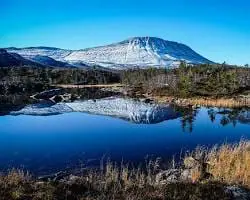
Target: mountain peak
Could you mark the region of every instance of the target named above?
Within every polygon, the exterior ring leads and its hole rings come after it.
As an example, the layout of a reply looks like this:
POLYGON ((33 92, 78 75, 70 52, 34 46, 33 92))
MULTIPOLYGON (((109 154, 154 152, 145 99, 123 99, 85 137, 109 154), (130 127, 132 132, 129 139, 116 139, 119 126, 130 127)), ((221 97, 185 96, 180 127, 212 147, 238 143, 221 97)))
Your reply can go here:
POLYGON ((157 37, 143 36, 139 37, 141 36, 136 36, 138 37, 133 37, 129 38, 126 40, 123 41, 130 42, 145 43, 167 43, 167 42, 171 43, 182 44, 177 42, 165 40, 161 38, 157 37))
POLYGON ((125 40, 121 42, 118 43, 122 43, 139 44, 145 44, 151 42, 149 43, 160 42, 164 42, 164 40, 160 38, 154 37, 144 36, 142 37, 132 37, 125 40))

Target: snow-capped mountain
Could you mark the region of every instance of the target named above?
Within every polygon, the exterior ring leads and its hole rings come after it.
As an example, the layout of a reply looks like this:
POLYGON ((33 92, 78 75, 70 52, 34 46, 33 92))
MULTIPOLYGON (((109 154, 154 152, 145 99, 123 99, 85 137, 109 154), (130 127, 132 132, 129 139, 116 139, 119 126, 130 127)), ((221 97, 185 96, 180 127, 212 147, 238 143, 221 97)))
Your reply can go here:
POLYGON ((26 58, 32 60, 36 56, 46 56, 62 62, 66 62, 71 65, 80 67, 87 65, 96 65, 111 68, 122 69, 138 67, 142 68, 153 67, 176 67, 180 64, 181 60, 191 64, 213 63, 211 61, 203 57, 194 51, 189 47, 180 43, 169 41, 154 37, 135 37, 124 41, 104 46, 97 47, 80 50, 69 50, 47 47, 12 48, 7 48, 8 52, 17 53, 26 58))
POLYGON ((160 67, 171 67, 178 66, 181 61, 185 61, 188 63, 198 64, 203 63, 210 63, 212 62, 198 54, 186 45, 174 42, 164 40, 159 38, 149 37, 136 37, 121 42, 105 46, 104 46, 76 51, 74 51, 65 57, 64 59, 71 62, 76 62, 82 60, 90 64, 96 64, 101 66, 110 67, 118 67, 116 66, 125 67, 147 67, 151 66, 160 67))
POLYGON ((158 123, 166 120, 175 119, 181 116, 181 114, 175 111, 171 105, 164 105, 150 104, 135 100, 131 99, 127 99, 115 97, 110 97, 101 99, 70 102, 66 103, 64 102, 52 105, 48 104, 39 104, 29 105, 18 111, 11 112, 12 115, 35 115, 39 116, 60 114, 72 112, 82 112, 110 116, 123 119, 134 123, 138 123, 149 124, 158 123))

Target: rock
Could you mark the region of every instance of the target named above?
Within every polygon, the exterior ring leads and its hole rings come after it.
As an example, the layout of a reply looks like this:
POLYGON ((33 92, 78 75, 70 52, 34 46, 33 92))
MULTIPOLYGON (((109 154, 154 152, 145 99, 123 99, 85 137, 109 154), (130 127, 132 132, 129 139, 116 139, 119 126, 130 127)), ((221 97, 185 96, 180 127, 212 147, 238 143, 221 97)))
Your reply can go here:
POLYGON ((62 171, 52 174, 38 177, 38 180, 41 181, 57 181, 61 180, 67 176, 68 174, 68 172, 62 171))
POLYGON ((190 169, 186 169, 184 170, 183 170, 180 176, 180 180, 183 181, 187 182, 185 181, 191 181, 192 179, 191 174, 191 170, 190 169))
POLYGON ((226 188, 226 193, 230 193, 232 195, 233 199, 234 200, 250 200, 250 191, 248 191, 245 189, 240 188, 236 186, 229 186, 227 187, 226 188))
POLYGON ((200 173, 200 180, 211 178, 212 174, 208 173, 208 171, 207 171, 209 163, 206 162, 204 154, 199 154, 201 155, 196 155, 196 157, 195 158, 191 157, 191 156, 184 159, 184 163, 185 169, 189 169, 190 171, 194 170, 200 173))
POLYGON ((34 95, 33 97, 37 99, 49 99, 53 97, 54 96, 59 95, 63 95, 65 93, 63 89, 50 89, 52 90, 47 90, 34 95))
POLYGON ((167 183, 175 183, 179 181, 179 180, 178 176, 179 177, 177 174, 173 174, 169 176, 168 176, 166 180, 167 183))
POLYGON ((45 182, 43 181, 37 181, 36 183, 35 181, 35 186, 40 186, 45 184, 45 182))
POLYGON ((198 161, 194 158, 190 156, 191 157, 186 157, 184 160, 184 165, 186 169, 192 169, 197 167, 198 165, 199 167, 199 161, 198 161))
POLYGON ((59 181, 63 179, 67 176, 69 176, 69 172, 65 171, 61 171, 57 173, 56 173, 54 178, 53 181, 59 181))
POLYGON ((169 169, 171 170, 166 170, 158 173, 156 176, 156 184, 160 184, 160 185, 162 184, 175 183, 179 181, 180 179, 179 180, 181 173, 182 172, 178 169, 169 169))
POLYGON ((71 102, 72 101, 71 98, 72 100, 72 95, 70 94, 66 94, 68 93, 61 95, 56 95, 50 98, 50 100, 56 103, 63 102, 71 102))
POLYGON ((146 103, 151 103, 152 101, 152 100, 147 98, 143 101, 146 103))
POLYGON ((62 101, 63 99, 61 95, 55 95, 57 96, 53 96, 52 99, 57 103, 62 101))
POLYGON ((73 185, 71 184, 74 184, 81 179, 80 178, 79 176, 72 175, 72 174, 68 177, 67 184, 73 185))

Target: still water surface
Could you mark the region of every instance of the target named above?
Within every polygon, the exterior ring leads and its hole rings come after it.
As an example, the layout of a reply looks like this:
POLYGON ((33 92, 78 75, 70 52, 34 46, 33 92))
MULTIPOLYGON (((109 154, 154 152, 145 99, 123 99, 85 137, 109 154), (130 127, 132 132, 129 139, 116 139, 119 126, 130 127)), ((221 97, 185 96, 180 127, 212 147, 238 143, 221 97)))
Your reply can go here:
MULTIPOLYGON (((103 107, 98 106, 92 107, 97 104, 94 100, 90 106, 85 104, 79 110, 79 106, 71 110, 63 108, 64 112, 60 113, 54 112, 57 107, 52 109, 41 112, 40 108, 45 108, 40 106, 33 108, 32 112, 27 110, 17 113, 11 113, 8 115, 0 116, 0 170, 5 170, 14 167, 20 167, 37 174, 43 174, 55 172, 67 168, 72 168, 84 165, 99 165, 101 158, 104 156, 118 162, 122 160, 126 162, 143 163, 146 155, 170 159, 174 156, 179 158, 180 152, 193 149, 198 145, 206 145, 210 146, 218 143, 229 142, 236 142, 243 138, 250 139, 250 111, 246 109, 233 111, 228 109, 206 108, 203 107, 191 112, 182 112, 169 106, 163 107, 155 105, 140 103, 133 104, 133 100, 129 100, 129 103, 113 107, 114 103, 110 105, 100 102, 103 107), (96 112, 95 108, 101 110, 96 112)), ((71 109, 74 106, 69 105, 71 109)), ((58 108, 62 108, 61 104, 58 108)))

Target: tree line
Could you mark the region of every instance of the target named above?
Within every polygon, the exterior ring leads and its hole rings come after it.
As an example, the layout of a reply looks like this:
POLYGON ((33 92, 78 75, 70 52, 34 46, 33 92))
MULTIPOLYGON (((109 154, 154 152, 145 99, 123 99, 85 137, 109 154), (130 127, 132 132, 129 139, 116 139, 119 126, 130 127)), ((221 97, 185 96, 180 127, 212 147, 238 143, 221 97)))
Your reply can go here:
POLYGON ((237 67, 225 65, 214 64, 206 65, 190 66, 184 63, 181 63, 179 68, 173 69, 158 69, 154 68, 144 69, 133 69, 121 72, 121 82, 126 85, 136 88, 141 91, 145 93, 149 93, 161 95, 162 94, 168 94, 176 96, 186 97, 195 96, 193 95, 202 96, 221 96, 230 95, 243 92, 250 89, 250 69, 248 68, 237 67))
POLYGON ((118 71, 105 70, 100 68, 83 69, 75 68, 39 68, 27 66, 28 67, 16 67, 0 68, 0 94, 13 93, 19 92, 20 93, 30 91, 41 91, 47 89, 50 85, 61 84, 102 84, 121 83, 131 89, 145 93, 150 93, 160 95, 171 95, 185 97, 197 95, 198 96, 221 96, 230 95, 243 92, 246 90, 250 90, 250 69, 246 68, 215 64, 205 65, 191 66, 181 62, 179 68, 173 69, 159 68, 133 69, 118 71))
POLYGON ((120 77, 119 73, 114 72, 105 70, 94 69, 86 70, 88 69, 68 68, 63 69, 61 68, 39 68, 27 66, 28 67, 12 67, 0 68, 0 90, 2 94, 7 91, 12 92, 22 92, 23 90, 28 91, 32 90, 37 91, 41 91, 45 89, 50 85, 57 84, 103 84, 116 83, 120 81, 120 77))

